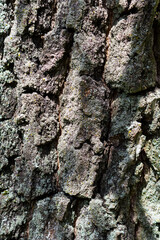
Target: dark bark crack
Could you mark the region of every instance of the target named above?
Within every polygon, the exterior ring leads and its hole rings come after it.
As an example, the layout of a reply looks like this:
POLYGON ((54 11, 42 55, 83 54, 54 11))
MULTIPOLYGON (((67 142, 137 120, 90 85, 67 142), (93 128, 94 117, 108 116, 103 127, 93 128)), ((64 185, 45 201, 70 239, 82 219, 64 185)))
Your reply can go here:
POLYGON ((103 122, 103 126, 104 124, 108 125, 103 128, 108 130, 103 131, 101 138, 101 142, 103 142, 105 150, 103 151, 102 160, 103 158, 102 162, 99 163, 99 167, 97 173, 97 177, 95 181, 95 187, 96 185, 93 196, 94 198, 98 192, 101 195, 103 195, 101 187, 103 177, 108 167, 108 162, 110 157, 111 151, 111 147, 112 147, 109 142, 109 133, 111 126, 112 107, 111 106, 114 99, 116 95, 116 92, 114 91, 110 91, 105 81, 105 66, 106 66, 109 55, 110 38, 109 36, 113 23, 113 11, 112 9, 108 9, 108 27, 106 33, 106 44, 105 42, 106 48, 106 52, 104 62, 102 69, 103 69, 102 72, 101 79, 103 84, 106 89, 106 100, 110 101, 109 102, 109 108, 108 106, 109 114, 109 118, 107 122, 103 122))
POLYGON ((106 51, 104 65, 105 68, 105 65, 108 59, 109 55, 109 49, 110 43, 110 39, 109 35, 113 24, 113 10, 112 9, 108 9, 108 28, 106 34, 106 51))
POLYGON ((43 98, 47 97, 52 101, 56 101, 57 97, 51 93, 42 93, 37 89, 33 87, 25 86, 23 89, 22 95, 23 94, 31 94, 36 93, 43 97, 43 98))
POLYGON ((64 80, 62 84, 62 87, 59 89, 58 94, 57 104, 58 108, 58 119, 59 127, 59 131, 57 135, 56 149, 57 153, 57 167, 58 167, 56 176, 57 182, 57 187, 60 191, 59 179, 58 172, 60 168, 60 162, 59 158, 58 145, 61 134, 62 135, 61 118, 61 109, 60 111, 61 104, 60 100, 63 94, 63 93, 65 86, 66 80, 70 71, 71 56, 73 43, 74 31, 71 30, 70 33, 69 44, 67 45, 65 50, 66 50, 65 58, 66 66, 66 72, 64 80))
POLYGON ((19 156, 17 155, 12 155, 14 156, 9 156, 8 159, 8 164, 2 167, 2 170, 1 168, 0 173, 1 173, 8 174, 6 173, 12 174, 13 170, 14 172, 15 163, 15 159, 19 156))
POLYGON ((120 16, 120 18, 124 18, 124 19, 128 17, 129 15, 133 14, 137 14, 138 13, 138 9, 136 7, 132 7, 134 8, 128 9, 128 8, 124 10, 120 16))
POLYGON ((153 51, 156 63, 157 71, 157 83, 159 87, 160 85, 160 3, 157 8, 156 14, 154 19, 153 26, 153 51))

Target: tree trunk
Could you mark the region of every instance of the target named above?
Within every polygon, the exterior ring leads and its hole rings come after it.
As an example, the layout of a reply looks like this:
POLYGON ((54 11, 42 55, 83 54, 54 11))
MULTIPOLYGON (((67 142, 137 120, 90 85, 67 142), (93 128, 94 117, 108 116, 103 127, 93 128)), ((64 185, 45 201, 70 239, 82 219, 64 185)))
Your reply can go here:
POLYGON ((1 144, 0 151, 0 240, 132 240, 153 240, 160 239, 160 8, 158 0, 51 0, 0 0, 0 140, 1 144))

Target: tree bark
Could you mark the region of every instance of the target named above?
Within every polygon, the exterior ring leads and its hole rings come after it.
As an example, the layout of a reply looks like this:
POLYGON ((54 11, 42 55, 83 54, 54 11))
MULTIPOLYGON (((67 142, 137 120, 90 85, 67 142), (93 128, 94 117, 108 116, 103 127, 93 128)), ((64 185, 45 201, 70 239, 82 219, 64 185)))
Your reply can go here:
POLYGON ((160 239, 160 6, 158 0, 147 0, 141 1, 129 0, 0 0, 0 133, 0 240, 134 240, 153 240, 160 239))

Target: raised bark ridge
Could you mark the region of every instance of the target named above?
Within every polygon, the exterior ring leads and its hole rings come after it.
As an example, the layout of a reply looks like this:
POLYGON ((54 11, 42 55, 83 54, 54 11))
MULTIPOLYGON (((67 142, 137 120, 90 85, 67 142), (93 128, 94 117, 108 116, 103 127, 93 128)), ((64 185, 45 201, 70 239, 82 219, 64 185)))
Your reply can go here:
POLYGON ((160 9, 158 0, 147 0, 143 1, 127 0, 0 0, 0 124, 0 239, 5 240, 48 240, 127 240, 153 240, 160 239, 160 166, 159 162, 160 156, 160 81, 159 77, 160 73, 160 9))

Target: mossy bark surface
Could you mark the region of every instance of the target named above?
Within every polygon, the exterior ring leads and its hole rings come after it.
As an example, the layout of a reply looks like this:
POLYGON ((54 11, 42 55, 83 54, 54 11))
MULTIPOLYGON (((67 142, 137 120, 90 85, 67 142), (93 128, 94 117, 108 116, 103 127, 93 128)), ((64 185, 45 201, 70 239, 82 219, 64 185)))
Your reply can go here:
POLYGON ((0 240, 156 240, 160 239, 160 7, 159 0, 147 0, 141 1, 131 0, 0 0, 0 240))

